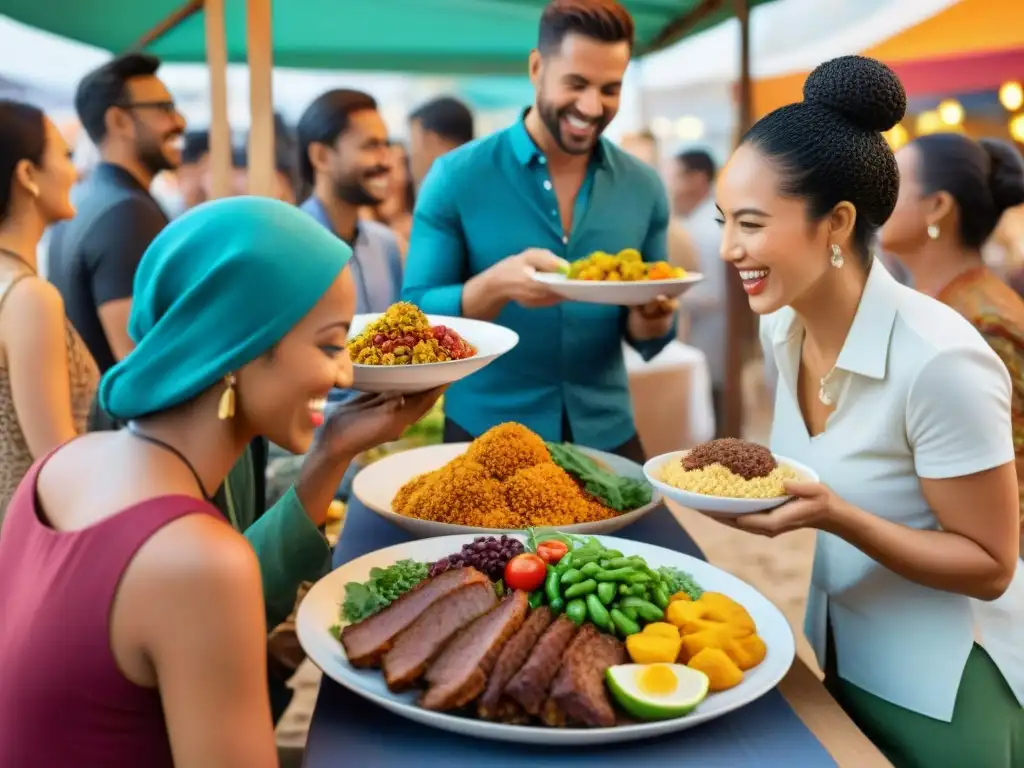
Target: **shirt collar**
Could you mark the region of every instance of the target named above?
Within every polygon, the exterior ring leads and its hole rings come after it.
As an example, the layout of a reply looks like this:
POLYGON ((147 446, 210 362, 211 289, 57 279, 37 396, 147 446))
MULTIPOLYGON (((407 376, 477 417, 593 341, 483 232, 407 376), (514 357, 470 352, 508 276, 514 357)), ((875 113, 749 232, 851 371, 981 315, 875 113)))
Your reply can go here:
MULTIPOLYGON (((874 258, 855 317, 836 363, 836 368, 851 373, 875 379, 885 379, 889 344, 898 309, 900 285, 889 273, 879 259, 874 258)), ((803 328, 794 311, 787 308, 791 318, 788 323, 780 323, 773 340, 775 346, 798 350, 803 334, 803 328)))
MULTIPOLYGON (((334 229, 323 203, 315 195, 311 195, 308 199, 300 205, 300 208, 310 215, 319 223, 341 239, 337 232, 334 229)), ((363 238, 364 229, 357 219, 354 234, 352 241, 347 244, 354 248, 356 245, 360 244, 363 238)))
POLYGON ((150 191, 130 172, 125 168, 119 165, 104 161, 96 166, 92 173, 99 180, 107 182, 139 192, 151 197, 150 191))
MULTIPOLYGON (((521 114, 519 119, 508 129, 513 152, 520 163, 528 167, 535 163, 546 164, 546 158, 527 130, 525 124, 525 117, 533 107, 527 107, 521 114)), ((607 165, 608 153, 604 143, 606 140, 600 136, 592 152, 591 161, 595 164, 603 167, 607 165)))

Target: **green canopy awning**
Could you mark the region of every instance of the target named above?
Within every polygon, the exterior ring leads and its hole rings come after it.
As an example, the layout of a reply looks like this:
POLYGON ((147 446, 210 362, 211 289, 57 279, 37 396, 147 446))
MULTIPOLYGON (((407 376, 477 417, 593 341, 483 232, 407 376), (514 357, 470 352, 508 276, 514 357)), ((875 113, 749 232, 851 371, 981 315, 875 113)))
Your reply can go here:
MULTIPOLYGON (((276 0, 273 6, 274 65, 314 69, 379 70, 425 73, 522 74, 527 52, 535 45, 539 15, 547 0, 276 0)), ((146 48, 168 62, 204 62, 205 42, 200 0, 4 0, 0 7, 7 17, 58 35, 115 52, 127 51, 180 8, 196 11, 146 48)), ((651 52, 733 16, 733 0, 621 0, 636 20, 638 54, 651 52)), ((225 0, 229 61, 245 62, 245 0, 225 0)), ((751 7, 772 0, 750 0, 751 7)))

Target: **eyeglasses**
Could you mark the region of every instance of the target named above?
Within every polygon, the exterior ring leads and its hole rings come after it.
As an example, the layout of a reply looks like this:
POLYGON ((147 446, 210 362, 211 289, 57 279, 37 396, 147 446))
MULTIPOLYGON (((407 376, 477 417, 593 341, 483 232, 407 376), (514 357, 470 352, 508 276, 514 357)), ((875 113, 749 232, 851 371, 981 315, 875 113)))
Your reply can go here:
POLYGON ((178 113, 176 105, 173 100, 164 100, 160 101, 126 102, 116 105, 123 109, 153 109, 167 115, 174 115, 178 113))

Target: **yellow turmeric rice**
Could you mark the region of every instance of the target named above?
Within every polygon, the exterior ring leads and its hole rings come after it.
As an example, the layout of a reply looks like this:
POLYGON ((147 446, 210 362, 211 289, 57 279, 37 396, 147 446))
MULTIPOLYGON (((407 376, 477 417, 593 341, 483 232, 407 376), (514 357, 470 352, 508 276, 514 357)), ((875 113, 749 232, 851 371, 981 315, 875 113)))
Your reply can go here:
POLYGON ((539 436, 520 424, 506 423, 493 428, 472 442, 464 455, 456 458, 440 469, 413 478, 398 491, 392 501, 392 508, 395 513, 426 520, 477 527, 512 529, 547 526, 557 527, 612 518, 618 513, 594 500, 583 492, 571 476, 554 463, 544 442, 539 436))
POLYGON ((784 482, 801 480, 800 475, 793 468, 780 464, 767 476, 746 479, 718 463, 714 463, 699 469, 685 470, 678 460, 664 462, 658 473, 658 479, 670 486, 693 493, 717 497, 759 499, 781 497, 786 495, 784 482))

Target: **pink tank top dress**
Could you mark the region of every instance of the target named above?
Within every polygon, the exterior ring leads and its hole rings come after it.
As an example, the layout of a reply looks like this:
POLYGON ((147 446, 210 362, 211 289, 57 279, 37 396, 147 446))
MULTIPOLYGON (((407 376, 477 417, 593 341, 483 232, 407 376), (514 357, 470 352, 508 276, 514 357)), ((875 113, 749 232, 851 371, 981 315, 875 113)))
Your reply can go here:
POLYGON ((134 685, 120 672, 111 649, 109 629, 113 602, 122 575, 140 547, 162 527, 190 513, 210 514, 223 519, 214 506, 186 496, 161 496, 128 508, 84 530, 60 533, 44 523, 37 508, 36 481, 45 457, 32 467, 11 499, 0 535, 0 767, 9 768, 161 768, 174 766, 158 691, 134 685))

